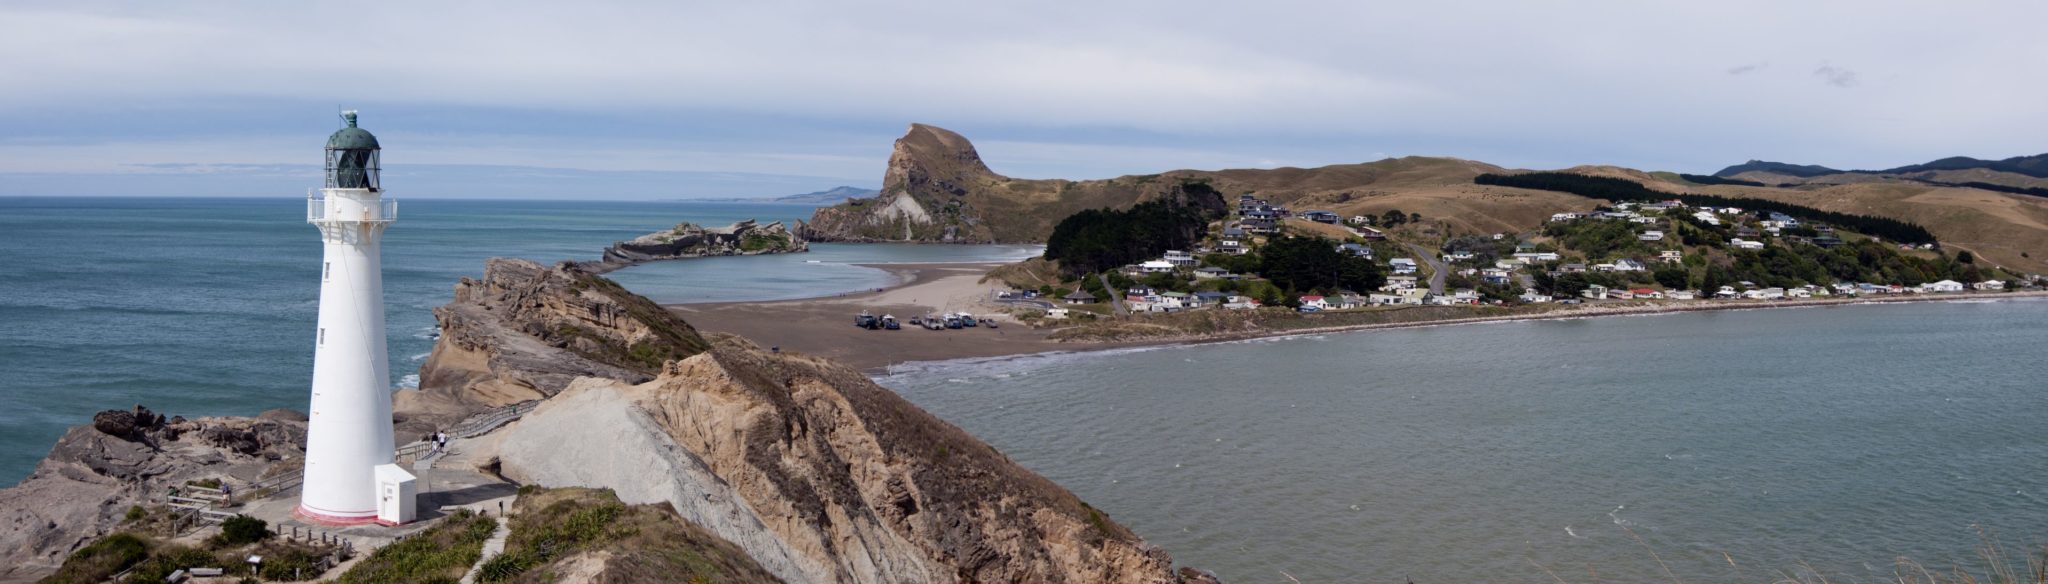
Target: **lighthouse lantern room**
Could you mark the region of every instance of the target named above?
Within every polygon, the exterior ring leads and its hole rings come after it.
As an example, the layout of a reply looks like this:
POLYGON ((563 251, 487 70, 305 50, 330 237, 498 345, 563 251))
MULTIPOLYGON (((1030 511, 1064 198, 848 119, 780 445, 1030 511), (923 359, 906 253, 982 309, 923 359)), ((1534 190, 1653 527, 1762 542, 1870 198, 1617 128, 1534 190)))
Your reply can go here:
POLYGON ((319 303, 304 471, 298 518, 326 524, 399 523, 410 521, 411 501, 386 500, 413 496, 411 475, 395 466, 392 405, 381 277, 381 236, 397 215, 396 201, 383 199, 379 174, 381 149, 374 135, 358 127, 356 111, 343 112, 344 127, 332 134, 325 148, 325 186, 307 197, 307 221, 318 229, 323 243, 319 303), (387 488, 391 482, 403 482, 403 488, 387 488))

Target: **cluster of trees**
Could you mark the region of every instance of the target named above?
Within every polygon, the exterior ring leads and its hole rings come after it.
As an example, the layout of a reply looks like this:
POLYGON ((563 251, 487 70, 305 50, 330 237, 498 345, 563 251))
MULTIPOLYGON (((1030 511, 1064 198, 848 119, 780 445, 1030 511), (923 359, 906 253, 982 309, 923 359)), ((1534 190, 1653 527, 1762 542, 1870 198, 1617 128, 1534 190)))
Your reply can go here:
POLYGON ((1760 187, 1769 186, 1761 182, 1707 175, 1684 174, 1680 173, 1680 178, 1693 183, 1705 185, 1730 185, 1760 187))
POLYGON ((1604 258, 1626 253, 1646 253, 1648 250, 1639 239, 1633 223, 1622 221, 1598 220, 1580 220, 1567 222, 1553 222, 1545 224, 1544 233, 1568 248, 1581 252, 1589 258, 1604 258))
POLYGON ((1699 256, 1691 256, 1686 265, 1662 264, 1647 272, 1628 272, 1552 274, 1555 264, 1533 271, 1537 287, 1561 295, 1576 295, 1591 284, 1618 287, 1655 282, 1669 289, 1698 289, 1708 293, 1745 281, 1766 287, 1795 287, 1809 284, 1826 285, 1839 281, 1905 285, 1910 286, 1947 279, 1968 283, 1980 282, 1995 276, 1994 272, 1975 266, 1973 259, 1965 256, 1924 258, 1902 253, 1881 243, 1866 240, 1829 249, 1811 245, 1773 245, 1757 251, 1739 250, 1731 252, 1724 261, 1705 261, 1699 256))
POLYGON ((1651 201, 1675 198, 1691 206, 1735 207, 1751 210, 1780 213, 1802 219, 1821 222, 1889 240, 1913 244, 1936 243, 1935 237, 1923 227, 1913 223, 1889 218, 1832 212, 1794 204, 1755 198, 1691 194, 1673 195, 1652 190, 1637 182, 1623 179, 1556 172, 1536 172, 1514 175, 1481 174, 1474 179, 1475 184, 1557 191, 1614 202, 1633 201, 1651 201))
POLYGON ((1385 274, 1370 260, 1341 253, 1336 250, 1337 243, 1327 238, 1313 237, 1283 236, 1270 239, 1258 252, 1258 274, 1280 287, 1290 291, 1332 290, 1343 289, 1359 292, 1377 289, 1385 283, 1385 274))
POLYGON ((1163 199, 1138 204, 1127 210, 1093 209, 1071 215, 1057 224, 1048 239, 1044 258, 1059 261, 1063 270, 1072 276, 1094 273, 1149 259, 1157 258, 1167 250, 1192 248, 1206 232, 1208 223, 1218 216, 1216 211, 1163 199))
POLYGON ((1407 223, 1419 223, 1422 216, 1418 213, 1404 213, 1397 209, 1390 209, 1375 219, 1378 227, 1392 228, 1407 223))

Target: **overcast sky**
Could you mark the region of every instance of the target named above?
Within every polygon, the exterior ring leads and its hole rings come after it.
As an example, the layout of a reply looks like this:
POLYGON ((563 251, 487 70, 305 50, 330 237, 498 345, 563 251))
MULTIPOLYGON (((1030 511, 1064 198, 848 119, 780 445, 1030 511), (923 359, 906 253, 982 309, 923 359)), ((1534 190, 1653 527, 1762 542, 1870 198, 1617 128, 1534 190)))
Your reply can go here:
POLYGON ((1453 156, 1530 169, 1598 163, 1702 173, 1753 158, 1854 168, 1889 167, 1954 155, 2000 158, 2047 151, 2048 107, 2048 2, 2000 2, 1216 2, 1198 1, 1056 3, 1040 2, 863 3, 841 2, 406 2, 8 3, 0 8, 0 194, 296 196, 317 183, 318 152, 341 107, 356 108, 385 146, 386 186, 408 196, 654 198, 781 195, 841 185, 878 186, 891 142, 913 121, 941 125, 971 137, 995 171, 1019 177, 1097 178, 1178 168, 1309 166, 1411 155, 1453 156))

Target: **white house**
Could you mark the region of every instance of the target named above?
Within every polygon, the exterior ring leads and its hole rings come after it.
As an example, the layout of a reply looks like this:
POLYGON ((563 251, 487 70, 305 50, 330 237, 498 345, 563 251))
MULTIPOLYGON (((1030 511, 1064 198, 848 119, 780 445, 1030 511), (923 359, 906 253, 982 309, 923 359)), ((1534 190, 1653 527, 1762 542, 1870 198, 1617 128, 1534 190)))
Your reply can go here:
POLYGON ((1998 280, 1987 280, 1970 285, 1972 288, 1982 291, 1990 291, 2003 290, 2005 287, 2005 282, 1998 280))
POLYGON ((1395 291, 1407 289, 1414 289, 1417 285, 1418 277, 1410 275, 1389 276, 1381 289, 1387 291, 1395 291))
POLYGON ((1069 309, 1062 307, 1055 307, 1047 310, 1046 313, 1046 318, 1055 319, 1064 319, 1069 317, 1069 309))
POLYGON ((1407 258, 1394 258, 1389 262, 1394 272, 1398 274, 1408 274, 1418 272, 1418 266, 1415 259, 1407 258))
POLYGON ((1305 309, 1316 310, 1323 310, 1331 308, 1325 297, 1318 295, 1307 295, 1299 297, 1301 307, 1305 309))
POLYGON ((1260 303, 1255 299, 1248 296, 1235 295, 1229 297, 1223 305, 1224 309, 1240 310, 1255 309, 1259 307, 1260 303))
POLYGON ((1669 290, 1664 293, 1666 298, 1677 300, 1694 300, 1696 296, 1695 292, 1690 290, 1669 290))
POLYGON ((1711 211, 1699 211, 1694 213, 1693 217, 1697 220, 1708 225, 1715 226, 1720 226, 1720 220, 1711 211))
POLYGON ((1638 239, 1642 241, 1655 242, 1662 241, 1664 238, 1664 232, 1657 230, 1649 230, 1638 235, 1638 239))
POLYGON ((1936 293, 1959 292, 1963 291, 1965 286, 1959 282, 1951 280, 1944 280, 1936 282, 1923 284, 1920 291, 1924 293, 1936 293))
POLYGON ((1174 264, 1161 260, 1144 261, 1140 266, 1140 270, 1145 273, 1168 273, 1174 271, 1174 264))
POLYGON ((1682 263, 1683 259, 1683 253, 1679 250, 1665 250, 1660 253, 1659 260, 1666 263, 1682 263))
POLYGON ((1541 294, 1532 290, 1524 292, 1520 297, 1523 302, 1532 303, 1550 302, 1554 299, 1549 295, 1541 294))
POLYGON ((1541 262, 1557 261, 1562 258, 1558 253, 1552 252, 1519 252, 1511 255, 1525 264, 1530 264, 1541 262))
POLYGON ((1730 244, 1738 249, 1753 250, 1762 250, 1766 245, 1760 241, 1746 240, 1738 237, 1731 239, 1730 244))
POLYGON ((1191 253, 1181 250, 1170 250, 1165 252, 1163 260, 1175 266, 1191 266, 1196 264, 1196 259, 1191 253))
POLYGON ((1393 293, 1373 293, 1368 295, 1367 299, 1370 304, 1377 305, 1398 305, 1404 303, 1402 295, 1393 293))
POLYGON ((1609 293, 1609 289, 1602 285, 1595 284, 1589 286, 1581 292, 1581 296, 1590 299, 1606 299, 1609 293))
POLYGON ((1568 221, 1577 219, 1581 217, 1581 215, 1577 213, 1556 213, 1551 216, 1550 221, 1568 221))
POLYGON ((1613 264, 1614 271, 1623 272, 1629 272, 1646 271, 1646 266, 1639 261, 1629 258, 1617 259, 1613 264))

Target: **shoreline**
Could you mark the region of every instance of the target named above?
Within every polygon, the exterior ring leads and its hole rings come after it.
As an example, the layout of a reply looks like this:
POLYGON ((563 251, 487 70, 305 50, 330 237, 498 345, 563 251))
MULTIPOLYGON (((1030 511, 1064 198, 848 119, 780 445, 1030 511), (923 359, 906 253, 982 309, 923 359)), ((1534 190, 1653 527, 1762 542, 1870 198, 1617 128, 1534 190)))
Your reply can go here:
MULTIPOLYGON (((661 305, 703 330, 735 334, 766 347, 783 348, 842 361, 872 376, 887 375, 892 368, 906 364, 1021 356, 1049 353, 1074 353, 1141 347, 1219 343, 1257 339, 1378 330, 1493 323, 1700 312, 1950 301, 2048 298, 2048 291, 1990 292, 1780 300, 1654 300, 1530 309, 1518 313, 1398 322, 1384 322, 1084 340, 1056 339, 1054 333, 1075 327, 1030 328, 997 311, 1007 305, 988 298, 986 292, 1007 287, 979 282, 999 262, 852 264, 888 271, 898 282, 877 290, 803 299, 661 305), (998 320, 1004 326, 935 332, 907 327, 897 331, 869 331, 849 326, 852 315, 865 310, 877 315, 894 314, 902 320, 928 313, 966 311, 998 320)), ((1331 315, 1357 314, 1349 312, 1327 312, 1331 315)), ((1297 318, 1275 314, 1271 318, 1297 318)))

